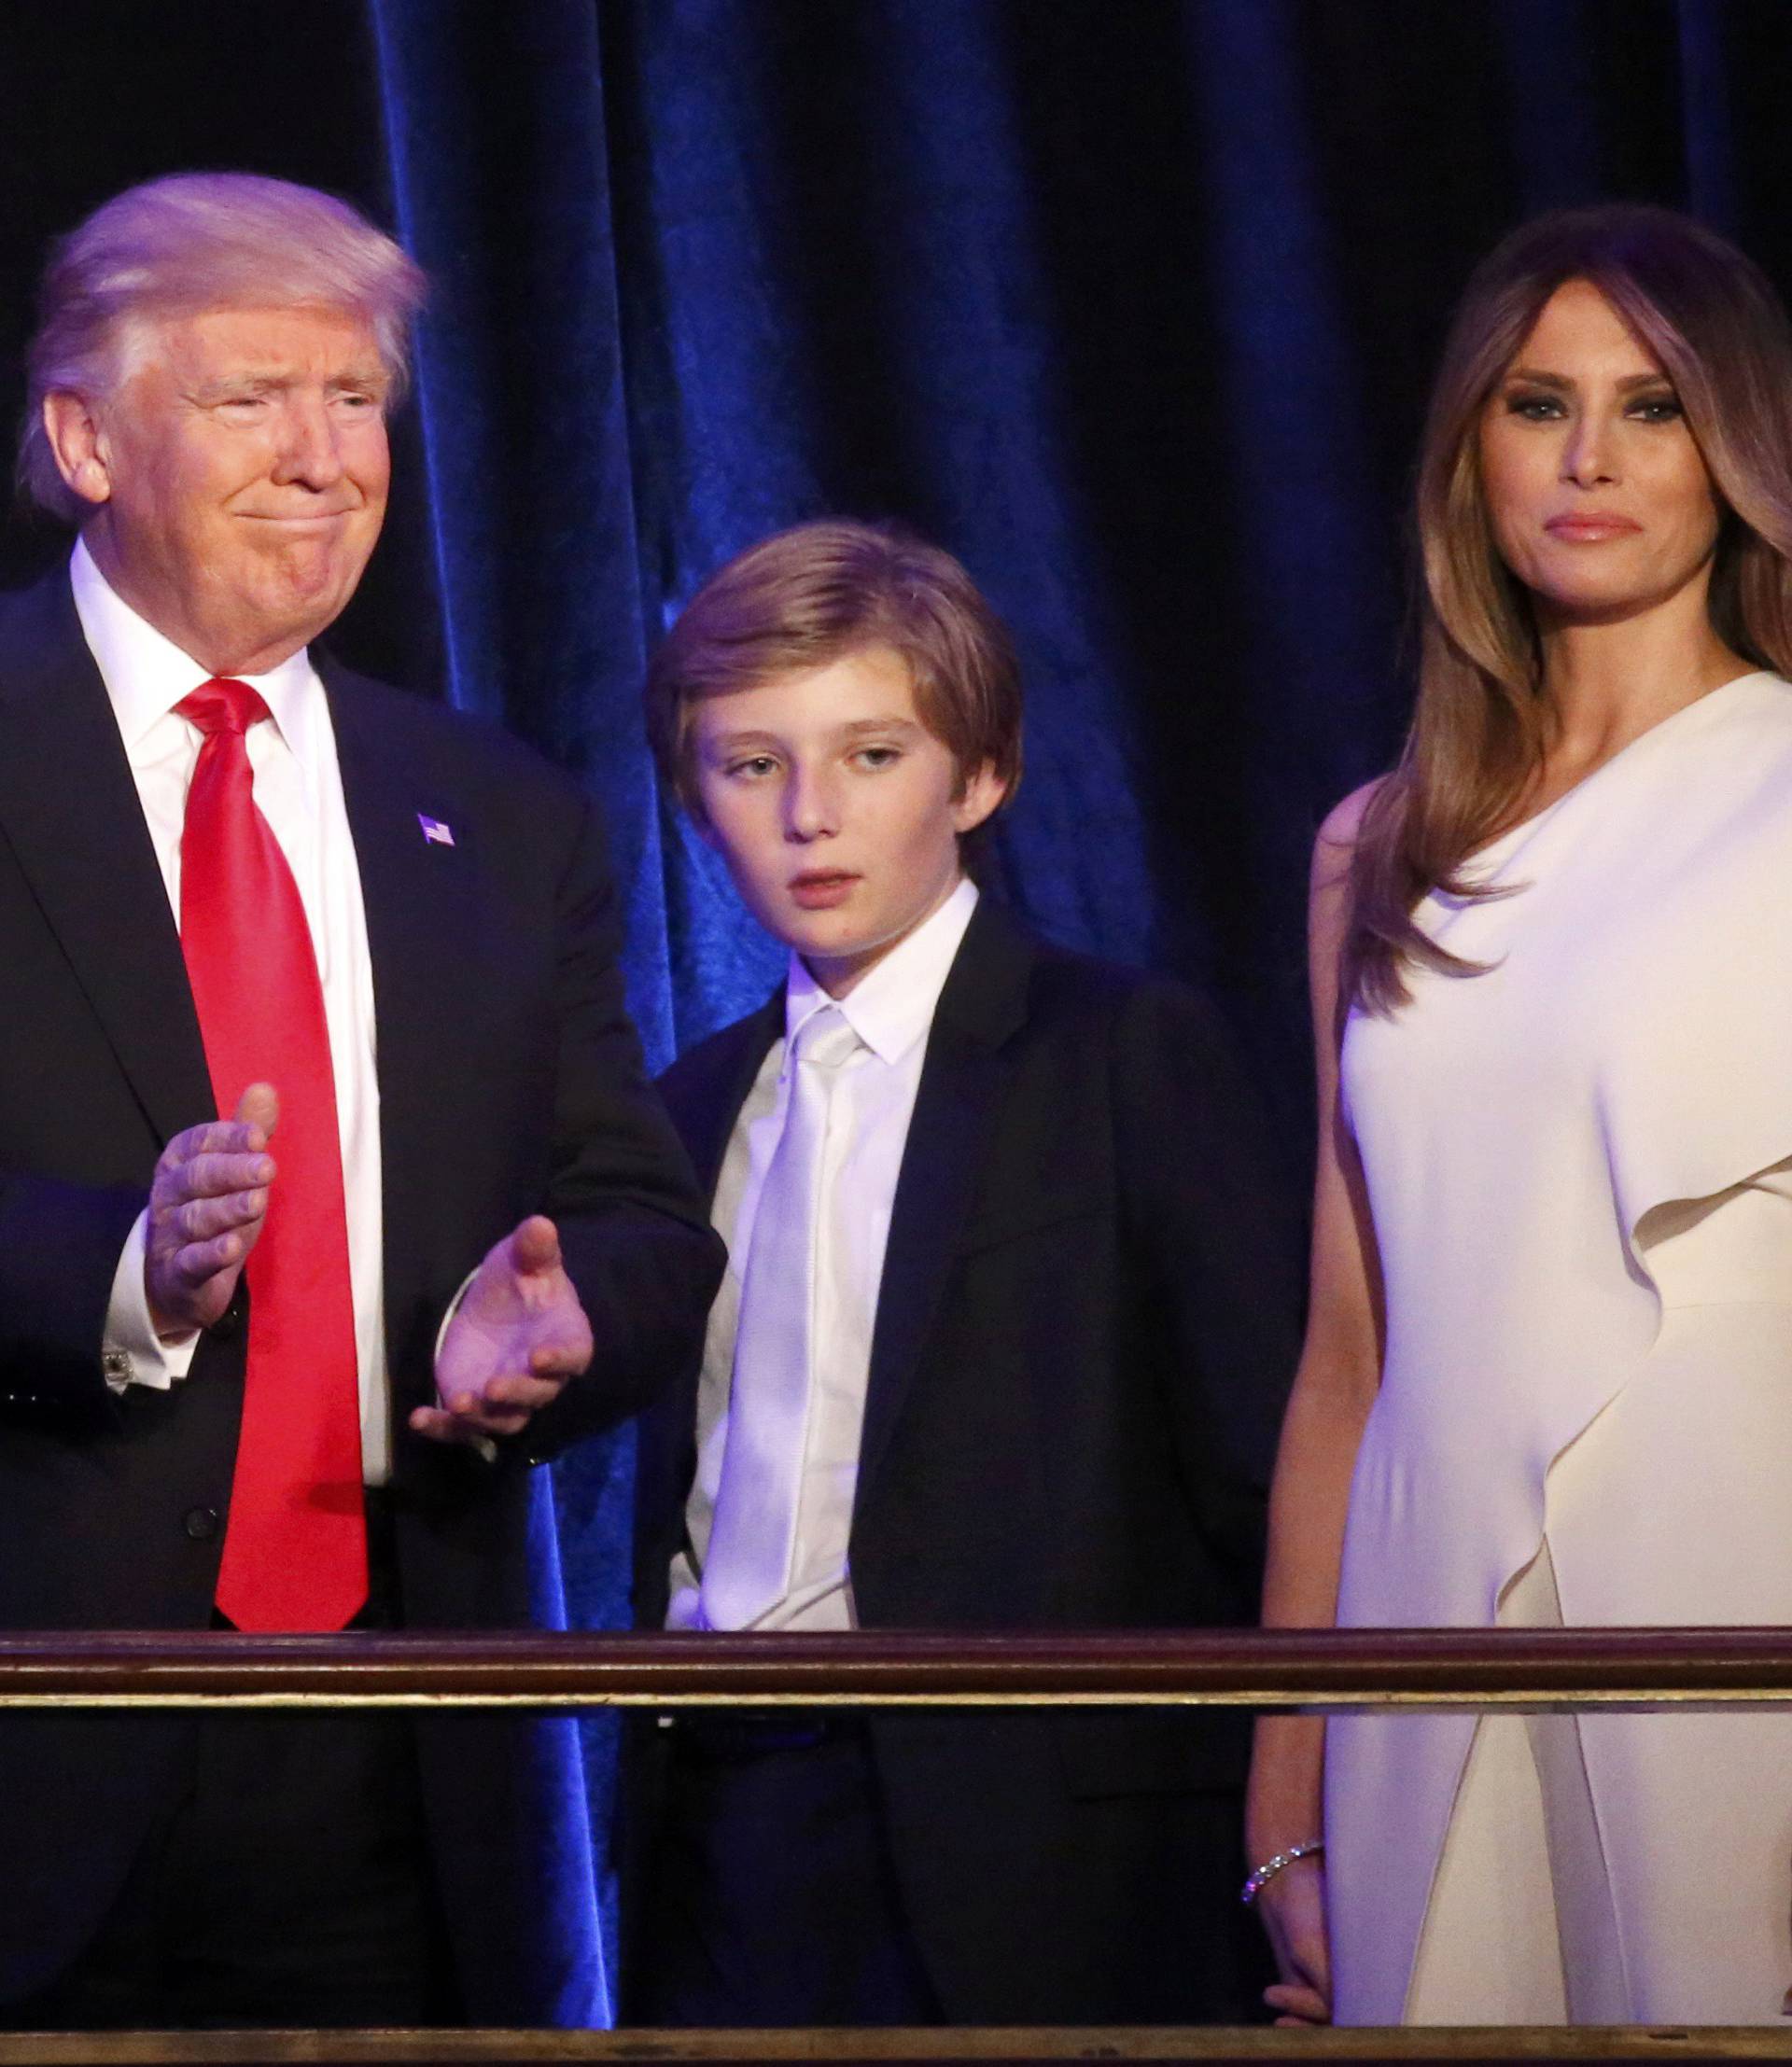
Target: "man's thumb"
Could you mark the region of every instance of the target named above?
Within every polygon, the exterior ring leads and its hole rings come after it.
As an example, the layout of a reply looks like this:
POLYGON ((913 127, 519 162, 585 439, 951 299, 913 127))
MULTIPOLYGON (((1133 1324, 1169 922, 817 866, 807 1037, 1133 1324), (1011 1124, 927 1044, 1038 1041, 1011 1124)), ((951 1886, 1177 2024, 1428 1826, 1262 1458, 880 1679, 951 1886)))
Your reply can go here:
POLYGON ((267 1135, 272 1136, 277 1124, 280 1111, 278 1096, 273 1086, 265 1082, 252 1083, 245 1088, 239 1101, 234 1117, 239 1122, 258 1126, 267 1135))
POLYGON ((533 1215, 522 1222, 513 1232, 511 1246, 512 1265, 521 1274, 533 1274, 552 1269, 561 1262, 557 1230, 552 1221, 541 1215, 533 1215))

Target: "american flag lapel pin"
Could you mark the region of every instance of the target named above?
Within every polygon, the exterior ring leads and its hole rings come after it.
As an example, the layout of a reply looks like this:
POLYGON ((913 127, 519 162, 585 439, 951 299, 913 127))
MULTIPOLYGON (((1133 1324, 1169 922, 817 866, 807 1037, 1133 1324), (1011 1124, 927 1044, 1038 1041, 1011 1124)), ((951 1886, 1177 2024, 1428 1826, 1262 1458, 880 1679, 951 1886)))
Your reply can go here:
POLYGON ((419 812, 416 816, 425 842, 453 847, 455 844, 453 831, 447 823, 423 813, 419 812))

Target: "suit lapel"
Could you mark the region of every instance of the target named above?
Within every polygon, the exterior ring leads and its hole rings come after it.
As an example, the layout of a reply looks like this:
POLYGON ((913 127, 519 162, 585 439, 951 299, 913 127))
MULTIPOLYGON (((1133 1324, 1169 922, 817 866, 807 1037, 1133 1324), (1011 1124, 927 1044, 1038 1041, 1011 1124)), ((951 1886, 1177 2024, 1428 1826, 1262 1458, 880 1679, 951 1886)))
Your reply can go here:
POLYGON ((173 913, 110 703, 80 631, 65 573, 59 572, 8 606, 0 631, 0 825, 101 1024, 158 1143, 214 1114, 214 1099, 173 913))
POLYGON ((875 1321, 859 1476, 859 1502, 882 1459, 933 1320, 983 1166, 1003 1078, 1001 1047, 1024 1021, 1033 950, 1013 920, 986 898, 979 901, 941 995, 931 1032, 896 1190, 875 1321))
POLYGON ((373 974, 383 1110, 389 1096, 405 1106, 403 1076, 429 1073, 429 1060, 454 1022, 446 1009, 460 980, 461 961, 454 948, 472 907, 476 858, 468 822, 454 798, 425 792, 384 706, 402 691, 382 691, 318 656, 317 663, 329 705, 346 810, 361 885, 373 974), (427 837, 422 820, 426 817, 454 833, 453 845, 427 837))

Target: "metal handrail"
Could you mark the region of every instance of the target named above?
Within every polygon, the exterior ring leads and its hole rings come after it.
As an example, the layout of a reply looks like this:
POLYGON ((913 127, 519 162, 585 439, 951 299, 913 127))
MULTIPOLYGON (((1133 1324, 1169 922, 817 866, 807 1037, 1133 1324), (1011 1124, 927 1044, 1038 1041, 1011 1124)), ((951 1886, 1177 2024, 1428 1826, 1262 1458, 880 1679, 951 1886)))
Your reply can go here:
POLYGON ((835 1635, 406 1634, 257 1637, 228 1633, 59 1633, 0 1638, 0 1707, 523 1707, 534 1709, 799 1704, 805 1707, 1175 1705, 1271 1709, 1680 1706, 1720 1707, 1792 1703, 1792 1627, 1460 1630, 1020 1632, 857 1632, 835 1635))

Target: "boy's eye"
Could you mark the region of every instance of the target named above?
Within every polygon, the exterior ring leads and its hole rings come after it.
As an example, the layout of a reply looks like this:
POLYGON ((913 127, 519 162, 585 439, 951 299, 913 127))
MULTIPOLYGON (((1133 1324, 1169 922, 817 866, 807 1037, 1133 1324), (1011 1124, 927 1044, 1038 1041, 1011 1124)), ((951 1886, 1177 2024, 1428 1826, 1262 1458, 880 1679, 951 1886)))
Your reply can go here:
POLYGON ((758 754, 740 758, 726 764, 725 772, 730 777, 760 778, 773 771, 777 764, 773 757, 766 754, 758 754))
POLYGON ((866 746, 858 749, 854 757, 861 765, 870 770, 878 770, 892 765, 902 758, 901 749, 892 746, 866 746))

